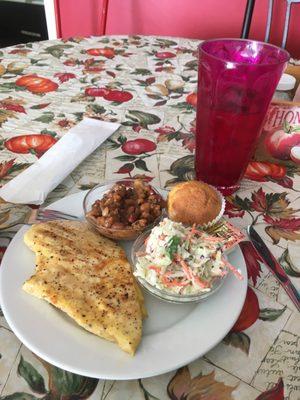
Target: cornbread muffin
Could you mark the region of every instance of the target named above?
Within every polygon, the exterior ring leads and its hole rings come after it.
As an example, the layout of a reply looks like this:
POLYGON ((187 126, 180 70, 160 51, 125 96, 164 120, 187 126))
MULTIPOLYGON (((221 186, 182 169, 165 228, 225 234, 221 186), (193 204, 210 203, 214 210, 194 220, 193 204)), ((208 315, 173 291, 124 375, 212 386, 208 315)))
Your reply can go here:
POLYGON ((167 209, 169 217, 174 221, 186 224, 192 224, 203 225, 212 221, 220 214, 222 207, 222 202, 217 191, 207 184, 199 181, 187 181, 189 182, 178 183, 169 193, 167 201, 167 209))

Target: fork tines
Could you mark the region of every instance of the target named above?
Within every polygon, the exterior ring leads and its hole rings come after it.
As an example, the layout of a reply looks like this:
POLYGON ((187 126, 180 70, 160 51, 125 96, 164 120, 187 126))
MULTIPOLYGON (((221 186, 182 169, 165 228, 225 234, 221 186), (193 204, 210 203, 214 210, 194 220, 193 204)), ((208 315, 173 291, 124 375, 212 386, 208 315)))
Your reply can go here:
POLYGON ((38 222, 56 220, 78 220, 79 218, 73 215, 61 212, 56 210, 40 209, 33 209, 27 223, 32 224, 38 222))

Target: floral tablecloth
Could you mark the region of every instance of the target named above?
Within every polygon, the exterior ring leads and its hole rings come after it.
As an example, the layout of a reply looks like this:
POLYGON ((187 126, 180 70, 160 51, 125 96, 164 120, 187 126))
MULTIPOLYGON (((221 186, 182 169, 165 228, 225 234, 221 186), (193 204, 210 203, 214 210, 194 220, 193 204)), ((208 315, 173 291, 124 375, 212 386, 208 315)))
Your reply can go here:
MULTIPOLYGON (((193 178, 193 163, 197 69, 196 52, 198 41, 184 39, 131 36, 75 38, 14 46, 0 50, 0 178, 3 185, 31 164, 84 116, 90 116, 109 121, 119 121, 122 125, 120 130, 81 164, 48 197, 47 204, 76 191, 89 188, 104 180, 118 177, 139 176, 161 187, 169 187, 176 182, 193 178)), ((241 247, 245 257, 249 276, 249 287, 242 314, 232 330, 220 344, 203 357, 180 369, 157 377, 133 381, 100 381, 72 374, 50 365, 35 356, 16 338, 2 315, 0 319, 0 398, 13 399, 82 399, 209 400, 300 399, 300 317, 294 306, 273 276, 257 257, 248 242, 243 242, 241 247)), ((288 159, 273 161, 260 152, 247 171, 240 191, 228 198, 227 216, 241 228, 252 222, 281 263, 293 282, 299 287, 300 189, 299 166, 288 159)), ((2 254, 29 210, 29 206, 14 206, 0 201, 0 233, 2 254)))

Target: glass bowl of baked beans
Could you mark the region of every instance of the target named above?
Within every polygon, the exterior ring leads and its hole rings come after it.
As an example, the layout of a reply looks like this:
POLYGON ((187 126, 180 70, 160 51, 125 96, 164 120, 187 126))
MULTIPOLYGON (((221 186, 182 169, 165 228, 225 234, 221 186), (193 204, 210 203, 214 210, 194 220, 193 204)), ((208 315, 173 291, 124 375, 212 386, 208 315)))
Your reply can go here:
POLYGON ((164 198, 155 187, 146 182, 141 179, 129 179, 110 181, 97 185, 86 194, 83 203, 85 217, 88 223, 102 235, 117 240, 134 240, 145 230, 150 228, 156 224, 161 217, 166 203, 164 198))

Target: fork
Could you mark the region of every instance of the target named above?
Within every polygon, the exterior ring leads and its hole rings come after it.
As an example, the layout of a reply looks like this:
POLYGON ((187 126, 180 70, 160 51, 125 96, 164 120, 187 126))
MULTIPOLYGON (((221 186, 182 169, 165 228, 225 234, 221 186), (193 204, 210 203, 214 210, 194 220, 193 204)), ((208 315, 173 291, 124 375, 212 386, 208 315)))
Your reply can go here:
POLYGON ((55 210, 39 208, 40 209, 33 209, 30 214, 26 222, 25 223, 29 225, 31 225, 38 222, 48 221, 61 219, 66 220, 79 220, 80 218, 76 216, 55 210))

